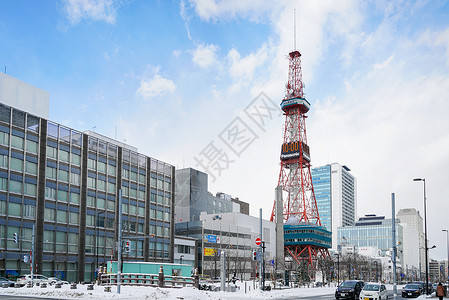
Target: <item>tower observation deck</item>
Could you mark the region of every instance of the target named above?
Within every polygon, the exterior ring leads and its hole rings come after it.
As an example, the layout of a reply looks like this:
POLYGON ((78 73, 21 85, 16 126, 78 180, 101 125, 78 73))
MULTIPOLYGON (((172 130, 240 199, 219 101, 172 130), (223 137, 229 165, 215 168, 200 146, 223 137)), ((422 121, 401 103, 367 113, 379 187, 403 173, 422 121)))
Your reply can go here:
MULTIPOLYGON (((281 108, 284 112, 285 120, 283 131, 283 143, 281 147, 280 163, 281 167, 279 176, 278 185, 286 196, 283 203, 284 255, 290 256, 299 264, 305 261, 312 267, 318 258, 329 256, 328 250, 331 246, 331 232, 326 230, 321 224, 312 182, 310 159, 310 149, 307 143, 307 138, 305 122, 306 114, 310 108, 310 104, 304 97, 301 64, 301 53, 296 50, 289 53, 289 74, 285 97, 281 103, 281 108)), ((276 199, 270 221, 274 221, 276 214, 276 199)))

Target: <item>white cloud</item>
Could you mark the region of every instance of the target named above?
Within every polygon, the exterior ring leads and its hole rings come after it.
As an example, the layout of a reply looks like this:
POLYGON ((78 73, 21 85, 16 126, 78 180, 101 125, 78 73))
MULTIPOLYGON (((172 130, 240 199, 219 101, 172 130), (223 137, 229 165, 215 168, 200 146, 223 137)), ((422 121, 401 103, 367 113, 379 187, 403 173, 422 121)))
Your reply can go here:
POLYGON ((245 80, 249 81, 253 79, 254 71, 255 73, 256 68, 264 64, 267 58, 267 49, 264 45, 256 52, 250 54, 242 58, 239 52, 234 48, 230 50, 227 56, 227 59, 229 63, 229 69, 231 76, 235 79, 241 80, 245 80))
POLYGON ((219 49, 218 46, 212 44, 208 44, 206 45, 199 45, 196 49, 192 51, 193 62, 202 68, 208 68, 213 65, 217 63, 217 59, 216 54, 217 50, 219 49))
POLYGON ((115 0, 64 0, 63 4, 66 15, 68 19, 72 25, 79 23, 83 19, 91 19, 95 21, 103 21, 111 24, 115 23, 119 1, 115 0))
POLYGON ((165 78, 161 77, 159 74, 155 74, 151 79, 145 78, 141 79, 140 85, 136 93, 136 94, 145 99, 150 99, 154 97, 168 93, 174 92, 176 90, 176 86, 172 80, 165 78))
POLYGON ((195 7, 196 14, 202 19, 207 21, 221 19, 229 19, 237 17, 244 17, 254 21, 256 20, 266 13, 276 10, 276 6, 271 5, 273 2, 269 0, 252 1, 230 0, 189 0, 190 4, 195 7))

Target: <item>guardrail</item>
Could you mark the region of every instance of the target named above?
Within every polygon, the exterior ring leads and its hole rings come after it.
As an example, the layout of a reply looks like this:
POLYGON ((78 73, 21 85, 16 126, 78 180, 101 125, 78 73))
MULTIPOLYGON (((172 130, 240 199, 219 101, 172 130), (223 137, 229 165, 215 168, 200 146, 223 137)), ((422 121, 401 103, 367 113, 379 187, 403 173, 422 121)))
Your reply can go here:
MULTIPOLYGON (((191 277, 174 276, 164 275, 162 265, 158 274, 127 273, 121 273, 121 285, 136 286, 168 287, 179 288, 189 286, 199 288, 199 279, 198 270, 196 270, 195 275, 191 277)), ((99 285, 108 286, 113 285, 117 285, 117 273, 112 273, 110 274, 101 274, 100 276, 99 285)))

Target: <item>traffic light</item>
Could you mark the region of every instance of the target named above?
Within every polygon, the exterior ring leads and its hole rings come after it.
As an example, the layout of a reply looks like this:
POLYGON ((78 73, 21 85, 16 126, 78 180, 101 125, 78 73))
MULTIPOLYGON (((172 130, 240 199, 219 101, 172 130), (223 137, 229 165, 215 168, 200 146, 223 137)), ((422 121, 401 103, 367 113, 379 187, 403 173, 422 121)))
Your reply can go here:
POLYGON ((16 233, 13 234, 14 243, 16 243, 17 245, 18 241, 18 234, 16 233))
POLYGON ((125 251, 126 253, 130 253, 131 247, 131 243, 128 239, 126 242, 125 240, 125 251))
POLYGON ((253 251, 253 260, 256 261, 257 259, 257 251, 253 251))

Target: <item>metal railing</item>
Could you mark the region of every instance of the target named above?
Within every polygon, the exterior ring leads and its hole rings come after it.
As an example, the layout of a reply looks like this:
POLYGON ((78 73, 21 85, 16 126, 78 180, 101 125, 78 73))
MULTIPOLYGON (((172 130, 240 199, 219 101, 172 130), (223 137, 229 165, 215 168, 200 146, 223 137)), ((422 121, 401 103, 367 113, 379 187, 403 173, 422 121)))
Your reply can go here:
MULTIPOLYGON (((162 271, 157 274, 128 273, 121 273, 121 285, 134 286, 141 286, 164 287, 168 287, 179 288, 189 286, 193 286, 198 288, 199 284, 199 278, 198 273, 191 277, 176 276, 172 276, 164 275, 162 271)), ((99 285, 106 286, 117 285, 117 275, 118 274, 114 273, 109 274, 100 274, 99 285)))

